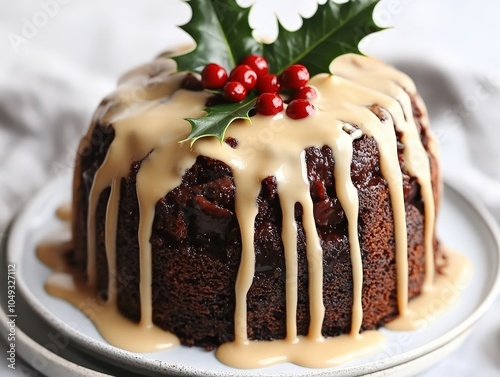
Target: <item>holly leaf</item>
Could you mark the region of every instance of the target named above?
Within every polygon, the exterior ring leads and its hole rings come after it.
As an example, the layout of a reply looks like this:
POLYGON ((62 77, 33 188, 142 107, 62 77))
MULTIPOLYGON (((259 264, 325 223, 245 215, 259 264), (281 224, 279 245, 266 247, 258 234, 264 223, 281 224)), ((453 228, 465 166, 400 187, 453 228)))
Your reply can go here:
MULTIPOLYGON (((303 19, 303 25, 299 30, 292 32, 285 29, 279 23, 279 34, 277 40, 270 44, 262 44, 254 39, 248 21, 250 8, 240 8, 234 0, 189 0, 193 15, 191 21, 181 28, 193 37, 196 46, 194 50, 184 55, 173 57, 177 64, 178 71, 190 71, 200 73, 207 64, 213 62, 220 64, 228 71, 235 67, 248 54, 259 54, 264 56, 269 63, 271 72, 281 74, 286 67, 296 63, 301 63, 307 67, 311 75, 328 72, 331 61, 338 56, 347 53, 360 53, 358 44, 362 38, 371 33, 383 30, 373 22, 372 13, 379 0, 352 0, 343 4, 338 4, 331 0, 319 6, 315 15, 308 19, 303 19)), ((206 113, 202 118, 188 118, 193 130, 185 141, 190 140, 192 144, 201 137, 215 136, 222 142, 226 131, 230 124, 237 119, 249 119, 248 113, 254 106, 256 101, 254 93, 250 93, 245 102, 233 104, 221 104, 205 109, 206 113)))
POLYGON ((177 71, 188 71, 200 73, 208 63, 215 62, 223 66, 228 72, 233 68, 246 56, 253 53, 260 53, 263 46, 252 37, 252 30, 249 25, 248 20, 250 8, 245 9, 238 6, 235 0, 189 0, 192 11, 192 18, 187 24, 180 27, 194 39, 196 46, 191 52, 173 58, 177 63, 177 71))
POLYGON ((331 61, 338 56, 347 53, 360 53, 358 46, 361 39, 371 33, 384 29, 377 26, 372 17, 374 8, 380 0, 352 0, 343 4, 337 4, 330 0, 319 6, 315 15, 308 19, 303 19, 303 26, 295 32, 290 32, 279 25, 279 34, 277 39, 274 43, 263 46, 263 55, 268 61, 272 71, 279 74, 289 65, 299 63, 307 67, 311 75, 328 72, 331 61))
POLYGON ((231 123, 238 119, 242 119, 251 122, 249 115, 249 112, 254 108, 256 100, 256 96, 248 96, 243 102, 235 103, 219 104, 211 107, 205 108, 206 113, 207 114, 199 118, 185 118, 191 124, 192 130, 189 136, 184 140, 182 142, 190 140, 191 146, 200 138, 210 136, 216 136, 222 144, 227 129, 231 123))

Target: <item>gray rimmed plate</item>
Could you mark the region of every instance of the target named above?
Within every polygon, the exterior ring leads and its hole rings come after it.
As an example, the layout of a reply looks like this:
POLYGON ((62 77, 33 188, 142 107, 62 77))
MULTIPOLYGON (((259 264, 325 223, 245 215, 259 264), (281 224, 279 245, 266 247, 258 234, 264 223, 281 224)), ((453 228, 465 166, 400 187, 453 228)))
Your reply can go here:
POLYGON ((78 310, 66 302, 48 295, 43 286, 51 271, 36 258, 35 251, 38 242, 56 234, 69 238, 69 226, 56 218, 55 213, 58 206, 70 200, 70 177, 63 177, 51 182, 30 201, 14 224, 8 242, 8 262, 17 264, 17 282, 19 290, 32 309, 39 315, 55 330, 65 335, 80 349, 103 361, 146 375, 209 376, 245 376, 257 374, 261 376, 410 376, 424 370, 456 349, 471 331, 471 327, 492 303, 500 288, 500 231, 488 211, 478 204, 468 199, 455 188, 446 184, 438 226, 439 237, 446 245, 465 254, 472 262, 474 271, 471 281, 464 290, 460 301, 455 308, 438 319, 426 329, 408 333, 383 330, 389 340, 386 347, 378 353, 335 368, 321 369, 309 369, 290 364, 286 364, 255 370, 239 370, 222 365, 212 353, 196 348, 179 347, 169 351, 141 354, 128 352, 109 345, 99 334, 92 323, 78 310))

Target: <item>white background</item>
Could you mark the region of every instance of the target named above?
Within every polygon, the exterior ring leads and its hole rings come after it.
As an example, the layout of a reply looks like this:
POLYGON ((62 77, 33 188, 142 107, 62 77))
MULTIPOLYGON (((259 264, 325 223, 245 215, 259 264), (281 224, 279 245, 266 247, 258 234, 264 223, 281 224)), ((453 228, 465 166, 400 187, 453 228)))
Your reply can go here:
MULTIPOLYGON (((57 7, 46 7, 57 0, 28 0, 14 1, 0 0, 0 237, 7 223, 27 198, 51 177, 71 168, 76 143, 87 127, 93 110, 104 95, 112 90, 119 75, 129 68, 149 60, 163 50, 189 43, 189 38, 175 26, 187 22, 190 16, 189 8, 178 0, 148 0, 106 1, 60 0, 57 7), (24 37, 23 43, 12 43, 15 36, 24 37)), ((500 5, 499 1, 445 0, 383 0, 377 10, 377 16, 383 24, 395 27, 376 35, 363 42, 363 51, 386 60, 407 71, 414 79, 429 109, 432 123, 441 142, 445 178, 467 188, 469 193, 487 204, 496 218, 500 221, 500 112, 500 49, 498 45, 500 5)), ((478 324, 467 342, 450 357, 425 373, 425 377, 478 375, 478 368, 481 376, 500 376, 500 300, 478 324)), ((0 360, 0 374, 7 377, 5 362, 3 356, 0 360)), ((287 9, 293 9, 299 2, 288 0, 287 9)), ((265 0, 269 4, 284 0, 265 0)))

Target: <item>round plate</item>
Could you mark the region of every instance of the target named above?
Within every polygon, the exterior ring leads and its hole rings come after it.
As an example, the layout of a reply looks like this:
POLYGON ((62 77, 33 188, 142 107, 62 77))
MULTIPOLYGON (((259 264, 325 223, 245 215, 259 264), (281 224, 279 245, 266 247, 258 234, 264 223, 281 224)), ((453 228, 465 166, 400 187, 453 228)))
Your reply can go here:
MULTIPOLYGON (((27 364, 35 370, 43 373, 48 376, 55 377, 76 377, 80 376, 95 377, 110 377, 110 375, 101 373, 84 367, 74 363, 58 355, 52 351, 39 344, 31 338, 23 331, 18 327, 16 327, 15 337, 16 345, 16 354, 22 358, 27 364)), ((0 320, 1 324, 0 331, 3 339, 7 339, 9 332, 8 323, 9 319, 1 306, 0 308, 0 320)), ((26 374, 25 367, 16 366, 27 376, 32 374, 26 374)), ((36 372, 33 371, 33 375, 37 375, 36 372)))
POLYGON ((78 310, 68 303, 47 294, 42 286, 52 272, 40 262, 35 255, 36 244, 55 235, 69 239, 69 226, 56 218, 55 213, 57 207, 71 199, 71 177, 61 177, 46 186, 26 207, 14 224, 8 243, 8 262, 17 264, 17 287, 32 309, 44 318, 49 325, 71 339, 79 348, 106 362, 121 366, 139 373, 148 375, 211 376, 248 376, 257 373, 261 376, 399 376, 413 375, 427 368, 454 350, 464 340, 472 325, 485 311, 493 301, 500 287, 500 233, 494 220, 483 207, 468 200, 456 188, 446 185, 438 225, 438 234, 444 244, 464 254, 471 260, 474 270, 472 279, 462 293, 459 303, 450 311, 438 319, 425 329, 413 332, 394 332, 382 329, 388 340, 387 344, 379 353, 353 361, 335 368, 311 369, 300 367, 289 363, 256 370, 241 370, 228 367, 220 363, 212 353, 199 348, 178 347, 172 350, 155 353, 132 353, 109 345, 100 335, 92 323, 78 310))

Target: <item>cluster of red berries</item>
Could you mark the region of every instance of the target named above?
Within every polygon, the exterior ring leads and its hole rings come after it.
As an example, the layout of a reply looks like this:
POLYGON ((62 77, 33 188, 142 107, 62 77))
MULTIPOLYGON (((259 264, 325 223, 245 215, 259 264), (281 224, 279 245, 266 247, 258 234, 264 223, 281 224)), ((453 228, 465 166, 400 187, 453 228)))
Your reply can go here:
POLYGON ((203 70, 201 76, 204 89, 221 90, 226 100, 230 102, 239 102, 245 99, 248 93, 255 88, 259 94, 256 103, 256 111, 264 115, 274 115, 282 111, 284 107, 283 100, 279 93, 284 89, 292 92, 292 99, 286 110, 287 116, 294 119, 300 119, 312 115, 315 111, 315 107, 309 102, 317 96, 315 89, 307 85, 310 76, 306 67, 299 64, 291 65, 284 70, 280 77, 269 72, 268 63, 265 58, 259 55, 249 55, 228 74, 226 70, 220 65, 213 63, 208 64, 203 70))

